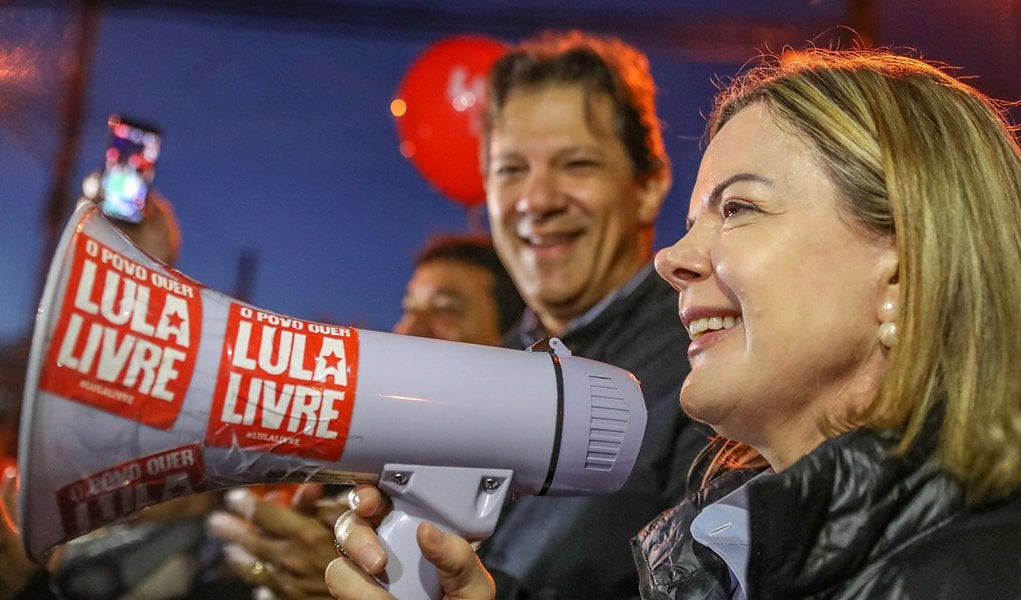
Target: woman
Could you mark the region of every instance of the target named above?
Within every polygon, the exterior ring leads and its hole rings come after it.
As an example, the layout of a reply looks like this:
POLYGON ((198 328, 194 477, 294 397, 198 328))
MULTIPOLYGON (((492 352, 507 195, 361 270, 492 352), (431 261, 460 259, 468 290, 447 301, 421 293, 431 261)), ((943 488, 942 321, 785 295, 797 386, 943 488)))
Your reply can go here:
MULTIPOLYGON (((995 104, 976 91, 926 63, 877 51, 840 52, 815 49, 782 57, 749 71, 720 95, 709 122, 707 147, 691 199, 687 234, 656 257, 657 270, 679 293, 679 317, 692 338, 688 353, 692 369, 680 394, 683 410, 713 427, 724 438, 702 490, 646 527, 634 542, 644 598, 1021 598, 1021 381, 1015 365, 1021 363, 1021 150, 995 104)), ((449 598, 487 598, 485 576, 463 541, 424 527, 419 536, 426 557, 437 563, 449 598)), ((368 559, 376 546, 366 526, 381 504, 375 492, 361 489, 359 515, 339 521, 339 539, 353 559, 337 559, 326 578, 337 597, 354 597, 357 565, 378 570, 368 559)))

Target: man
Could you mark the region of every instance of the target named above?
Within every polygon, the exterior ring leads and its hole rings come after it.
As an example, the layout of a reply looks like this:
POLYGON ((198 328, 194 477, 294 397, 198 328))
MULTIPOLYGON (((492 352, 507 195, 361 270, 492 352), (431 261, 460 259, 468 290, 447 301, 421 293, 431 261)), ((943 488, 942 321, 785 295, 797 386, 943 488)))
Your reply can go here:
POLYGON ((414 273, 408 283, 402 302, 402 316, 392 329, 395 333, 480 344, 499 345, 504 335, 520 318, 524 304, 513 283, 494 251, 491 243, 487 238, 466 236, 440 236, 429 241, 416 257, 414 273))
POLYGON ((684 364, 685 333, 677 324, 676 294, 656 276, 651 264, 654 222, 672 179, 654 106, 655 89, 644 55, 616 39, 600 39, 576 33, 545 34, 514 49, 495 64, 489 75, 483 151, 487 206, 495 246, 528 306, 521 325, 507 339, 510 346, 523 347, 546 335, 559 336, 575 354, 629 369, 641 381, 650 414, 643 448, 628 483, 616 494, 577 498, 523 498, 506 509, 493 536, 481 546, 478 553, 497 581, 497 597, 619 598, 632 596, 638 588, 628 540, 646 523, 684 494, 688 471, 707 437, 677 410, 678 390, 687 373, 675 365, 684 364), (593 561, 591 548, 601 549, 593 561))
MULTIPOLYGON (((210 530, 227 542, 225 557, 236 573, 256 589, 256 598, 292 598, 329 597, 323 577, 326 565, 337 556, 331 526, 341 510, 321 501, 324 492, 321 485, 309 484, 299 487, 291 507, 269 499, 257 499, 245 490, 231 490, 224 498, 233 514, 216 512, 209 519, 210 530)), ((392 330, 396 333, 478 344, 498 345, 506 332, 520 319, 524 304, 487 237, 443 234, 429 240, 415 258, 415 268, 402 300, 402 315, 392 330)))

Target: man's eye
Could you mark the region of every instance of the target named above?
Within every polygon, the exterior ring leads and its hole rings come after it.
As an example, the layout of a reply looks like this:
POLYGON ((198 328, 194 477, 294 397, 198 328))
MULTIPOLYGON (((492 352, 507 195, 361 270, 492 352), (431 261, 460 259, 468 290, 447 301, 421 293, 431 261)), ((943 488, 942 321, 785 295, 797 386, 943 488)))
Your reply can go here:
POLYGON ((437 314, 448 315, 460 315, 463 311, 460 306, 452 305, 441 305, 433 307, 433 312, 437 314))
POLYGON ((600 165, 597 161, 589 159, 574 159, 565 163, 566 168, 573 170, 590 169, 600 165))
POLYGON ((430 308, 433 312, 446 315, 456 315, 461 314, 464 310, 463 304, 459 299, 454 297, 441 296, 432 299, 430 303, 430 308))
POLYGON ((502 165, 498 165, 494 171, 497 176, 503 177, 507 177, 519 174, 525 171, 524 166, 513 164, 506 164, 502 165))

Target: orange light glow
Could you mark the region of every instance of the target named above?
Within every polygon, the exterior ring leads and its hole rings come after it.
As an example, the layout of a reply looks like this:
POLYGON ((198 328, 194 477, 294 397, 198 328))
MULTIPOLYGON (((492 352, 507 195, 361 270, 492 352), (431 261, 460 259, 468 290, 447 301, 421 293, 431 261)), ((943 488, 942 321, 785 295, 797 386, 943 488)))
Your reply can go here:
POLYGON ((2 526, 11 532, 18 534, 19 530, 14 513, 14 499, 20 486, 20 479, 18 475, 17 469, 14 465, 13 460, 3 457, 2 462, 4 465, 2 474, 3 482, 0 488, 3 497, 0 501, 0 520, 2 520, 2 526))
POLYGON ((401 117, 406 113, 407 109, 407 105, 405 101, 399 98, 396 98, 391 102, 390 107, 391 114, 395 117, 401 117))
POLYGON ((32 78, 36 75, 36 68, 31 59, 28 52, 20 48, 16 48, 11 51, 6 51, 0 50, 0 84, 12 84, 26 81, 32 78))

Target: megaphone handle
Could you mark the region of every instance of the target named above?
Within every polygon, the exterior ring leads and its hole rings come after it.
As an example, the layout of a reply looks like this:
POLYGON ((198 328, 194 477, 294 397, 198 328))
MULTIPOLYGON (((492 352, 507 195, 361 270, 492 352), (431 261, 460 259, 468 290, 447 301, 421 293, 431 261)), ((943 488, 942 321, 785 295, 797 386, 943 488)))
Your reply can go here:
POLYGON ((420 523, 428 521, 448 531, 472 541, 484 540, 492 533, 510 485, 512 472, 508 470, 387 464, 384 469, 378 486, 393 499, 393 510, 385 517, 377 531, 388 557, 385 575, 380 581, 398 600, 439 600, 443 595, 434 566, 422 557, 417 541, 417 530, 420 523))
POLYGON ((429 599, 433 600, 442 598, 443 591, 438 580, 435 567, 423 558, 417 543, 417 528, 425 519, 407 514, 397 506, 400 502, 396 501, 394 509, 383 521, 378 530, 379 537, 388 556, 385 574, 380 580, 392 595, 399 600, 429 599))

